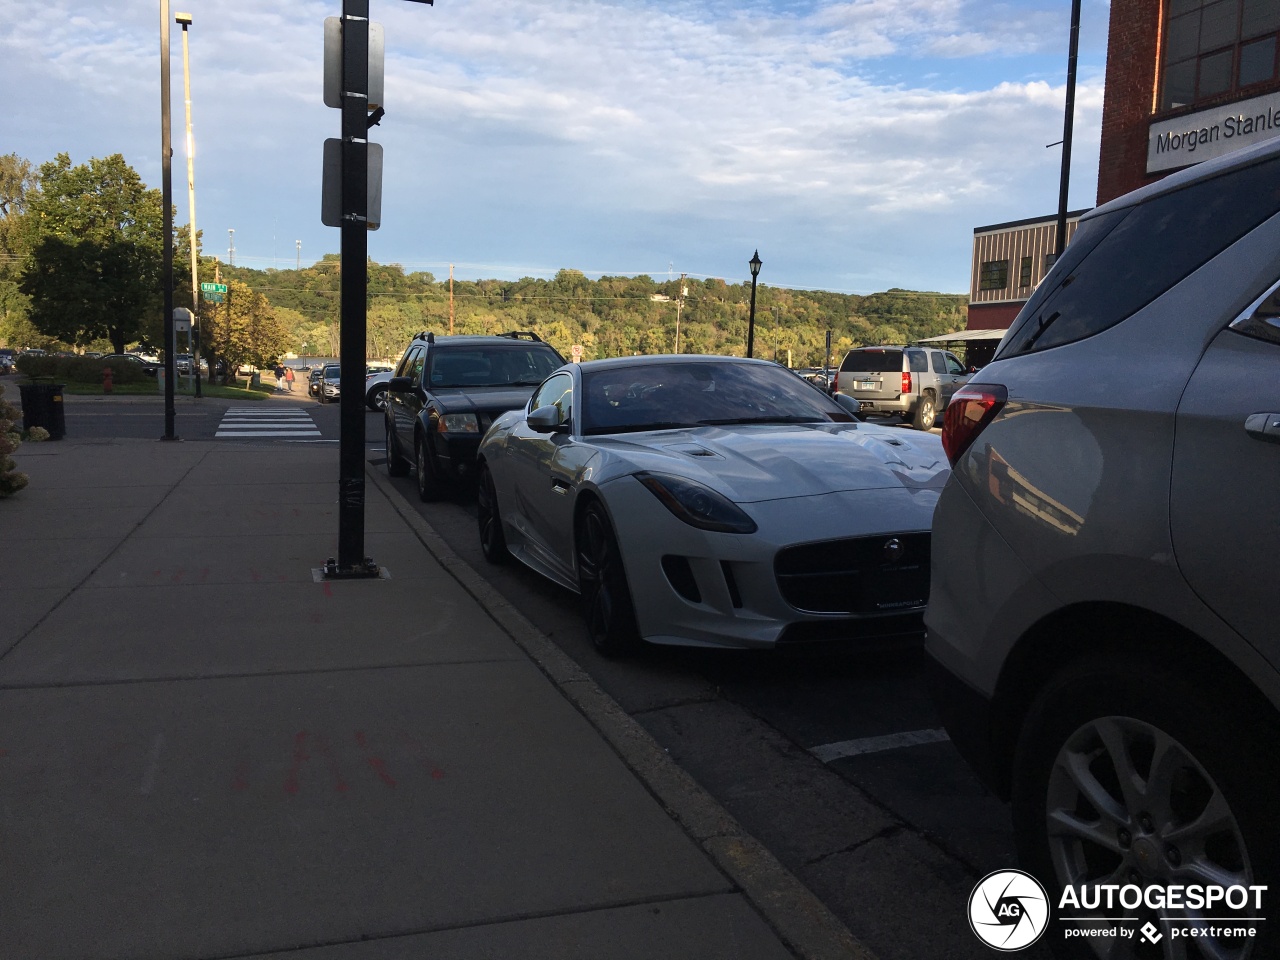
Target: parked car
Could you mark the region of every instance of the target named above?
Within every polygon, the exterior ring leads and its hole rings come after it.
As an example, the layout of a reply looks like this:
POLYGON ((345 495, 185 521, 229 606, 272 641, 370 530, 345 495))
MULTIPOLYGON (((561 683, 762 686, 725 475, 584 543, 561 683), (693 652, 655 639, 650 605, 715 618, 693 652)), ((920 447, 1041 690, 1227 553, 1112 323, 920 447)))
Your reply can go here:
POLYGON ((120 354, 107 354, 99 358, 106 367, 114 365, 121 369, 125 369, 127 365, 140 371, 148 377, 156 378, 162 365, 157 362, 150 362, 135 354, 120 354))
POLYGON ((934 426, 937 415, 945 409, 955 391, 967 381, 969 375, 958 359, 947 351, 921 347, 876 346, 856 348, 847 353, 836 376, 836 390, 858 400, 867 415, 900 415, 917 429, 928 430, 934 426))
POLYGON ((848 409, 770 361, 683 355, 618 358, 565 366, 539 387, 525 408, 497 419, 479 447, 478 525, 484 556, 493 563, 511 556, 581 596, 590 639, 605 656, 626 653, 642 640, 657 644, 766 649, 809 641, 862 641, 920 637, 929 586, 930 517, 948 470, 940 439, 858 422, 848 409))
POLYGON ((320 403, 337 402, 340 398, 341 365, 337 363, 329 363, 318 369, 320 374, 316 386, 316 395, 320 403))
POLYGON ((308 380, 308 392, 309 396, 316 397, 320 396, 321 390, 321 386, 324 376, 324 365, 315 365, 310 368, 308 380))
POLYGON ((494 420, 507 411, 524 407, 534 389, 547 375, 566 362, 554 349, 531 332, 513 332, 492 336, 436 336, 432 333, 419 334, 408 346, 387 386, 385 414, 386 455, 391 476, 406 475, 413 463, 420 498, 425 501, 439 498, 461 483, 474 479, 475 454, 481 438, 494 420))
POLYGON ((1269 889, 1265 904, 1217 903, 1207 911, 1179 902, 1153 909, 1149 897, 1133 909, 1070 910, 1052 922, 1072 928, 1075 915, 1112 934, 1073 945, 1050 926, 1050 941, 1067 956, 1280 957, 1280 923, 1262 922, 1258 938, 1226 936, 1232 918, 1274 916, 1280 884, 1280 825, 1274 808, 1280 775, 1280 638, 1274 608, 1280 478, 1280 139, 1197 165, 1092 210, 978 376, 954 396, 942 439, 955 469, 934 514, 933 592, 926 620, 936 702, 952 739, 995 792, 1011 800, 1019 859, 1058 904, 1065 889, 1119 882, 1143 887, 1206 884, 1269 889), (1148 922, 1166 941, 1150 953, 1115 951, 1119 926, 1134 931, 1148 922))
POLYGON ((178 354, 174 356, 175 364, 175 371, 177 374, 187 376, 192 374, 192 370, 193 358, 191 354, 178 354))
POLYGON ((16 361, 17 355, 16 351, 10 348, 0 348, 0 375, 6 374, 10 374, 16 371, 16 361))
POLYGON ((386 410, 386 401, 387 385, 393 374, 393 370, 371 370, 366 373, 365 386, 365 398, 366 406, 372 410, 386 410))

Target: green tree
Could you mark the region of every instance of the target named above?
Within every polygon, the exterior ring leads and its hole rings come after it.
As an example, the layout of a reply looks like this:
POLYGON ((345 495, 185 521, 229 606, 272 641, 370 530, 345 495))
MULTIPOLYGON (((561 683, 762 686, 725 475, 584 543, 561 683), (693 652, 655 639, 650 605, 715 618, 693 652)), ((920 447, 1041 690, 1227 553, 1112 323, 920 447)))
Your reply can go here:
POLYGON ((244 283, 224 277, 228 288, 224 303, 202 314, 202 352, 209 360, 211 370, 215 369, 218 360, 225 361, 227 369, 226 380, 240 365, 271 366, 289 350, 291 338, 288 329, 265 296, 254 291, 244 283))
POLYGON ((26 254, 24 223, 28 197, 38 187, 38 177, 30 162, 14 154, 0 155, 0 341, 11 346, 27 347, 37 345, 43 338, 28 322, 29 301, 19 288, 20 264, 26 254))
POLYGON ((163 244, 163 222, 160 192, 149 190, 120 154, 74 166, 65 152, 39 169, 40 190, 30 195, 23 225, 28 251, 19 287, 31 300, 30 321, 36 329, 53 338, 80 346, 105 337, 119 353, 143 332, 147 320, 160 312, 163 244))

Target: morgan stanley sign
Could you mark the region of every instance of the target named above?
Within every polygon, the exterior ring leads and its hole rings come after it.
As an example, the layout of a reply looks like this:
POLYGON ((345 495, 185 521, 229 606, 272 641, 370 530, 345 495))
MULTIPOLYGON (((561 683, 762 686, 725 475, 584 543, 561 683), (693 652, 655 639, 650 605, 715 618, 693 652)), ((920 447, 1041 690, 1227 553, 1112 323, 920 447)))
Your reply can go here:
POLYGON ((1280 135, 1280 93, 1274 93, 1151 124, 1149 130, 1147 173, 1153 173, 1175 169, 1218 157, 1280 135))

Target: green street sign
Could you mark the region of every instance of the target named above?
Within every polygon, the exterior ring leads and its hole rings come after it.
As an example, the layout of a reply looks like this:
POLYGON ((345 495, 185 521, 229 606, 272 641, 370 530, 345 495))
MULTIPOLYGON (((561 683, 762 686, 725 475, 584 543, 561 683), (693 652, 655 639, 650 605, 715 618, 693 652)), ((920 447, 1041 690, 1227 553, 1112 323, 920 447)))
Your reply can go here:
POLYGON ((226 284, 207 282, 202 282, 200 286, 201 291, 206 294, 224 294, 228 291, 226 284))
POLYGON ((205 301, 215 303, 220 303, 224 302, 224 296, 220 293, 210 293, 202 291, 202 297, 205 301))

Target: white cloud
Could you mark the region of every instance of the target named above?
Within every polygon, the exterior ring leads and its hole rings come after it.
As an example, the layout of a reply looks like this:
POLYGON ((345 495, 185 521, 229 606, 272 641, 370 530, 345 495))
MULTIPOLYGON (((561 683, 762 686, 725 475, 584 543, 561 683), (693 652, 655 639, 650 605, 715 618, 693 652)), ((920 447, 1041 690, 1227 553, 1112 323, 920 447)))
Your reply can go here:
MULTIPOLYGON (((651 269, 652 258, 707 256, 767 225, 791 238, 801 284, 839 286, 840 243, 883 259, 865 276, 898 274, 897 285, 922 285, 927 278, 910 255, 931 245, 953 259, 932 285, 960 289, 967 284, 967 230, 977 223, 1040 214, 1056 201, 1058 153, 1043 146, 1061 136, 1062 58, 1052 37, 1065 35, 1065 12, 1056 5, 980 5, 967 0, 865 0, 741 6, 710 0, 658 4, 647 0, 560 0, 555 4, 513 4, 500 0, 443 0, 435 7, 386 1, 373 4, 387 35, 387 117, 372 135, 387 146, 385 230, 372 241, 392 261, 462 259, 589 268, 585 256, 651 269), (937 236, 890 241, 886 233, 918 231, 932 219, 937 236)), ((337 246, 337 236, 318 227, 319 140, 338 133, 338 113, 320 105, 322 19, 338 12, 337 0, 266 7, 244 0, 190 2, 198 186, 207 236, 236 225, 238 248, 254 243, 292 252, 295 235, 312 255, 337 246)), ((71 0, 0 0, 0 82, 32 91, 20 105, 19 132, 6 145, 38 162, 65 148, 76 159, 122 151, 152 184, 158 182, 157 29, 155 2, 120 0, 107 23, 89 18, 71 0)), ((1097 50, 1078 91, 1077 157, 1094 152, 1102 102, 1097 50)), ((180 68, 172 97, 179 124, 182 101, 180 68)), ((1073 192, 1089 201, 1093 187, 1088 182, 1073 192)))

